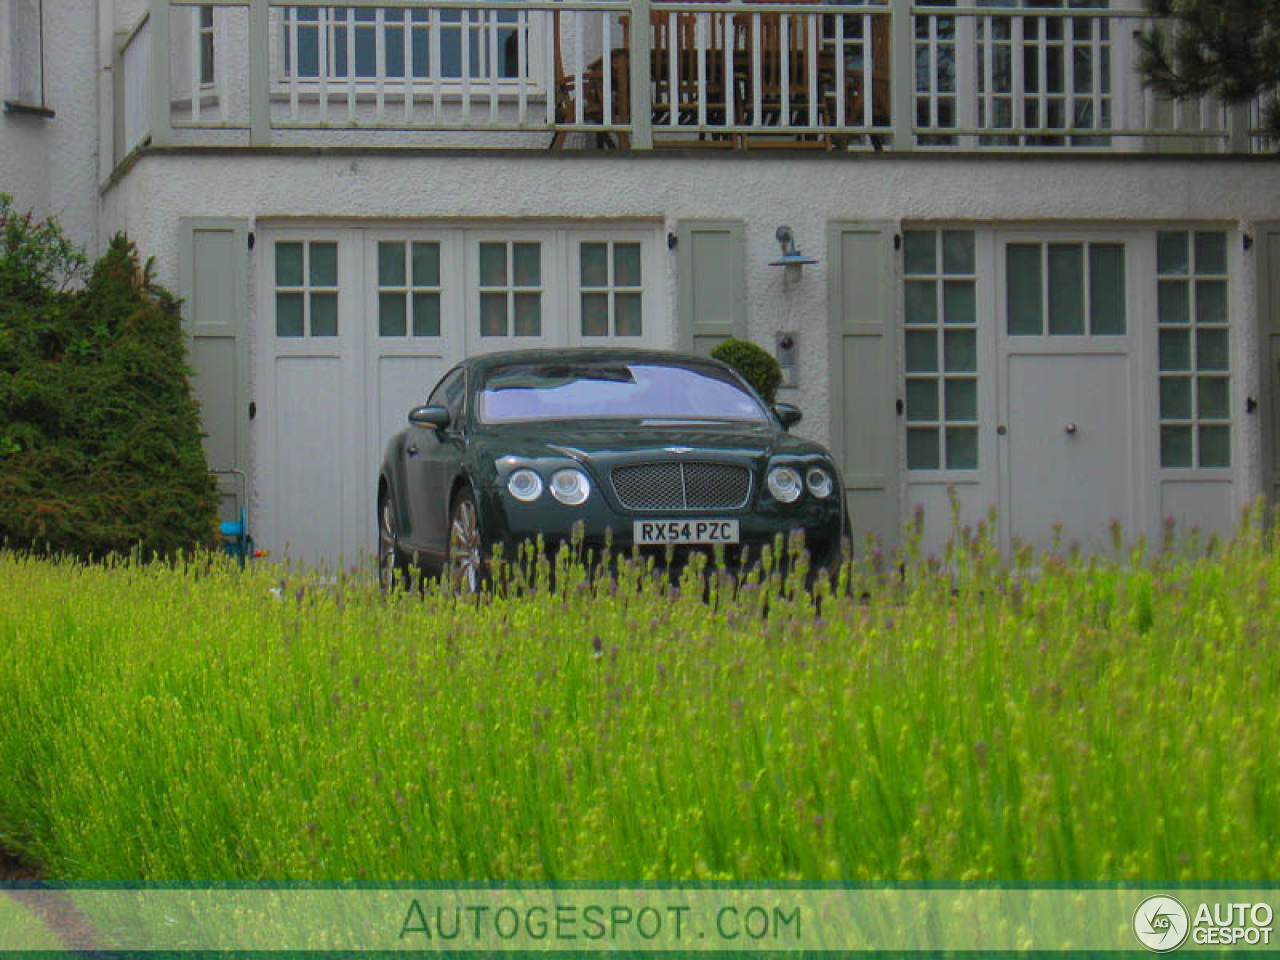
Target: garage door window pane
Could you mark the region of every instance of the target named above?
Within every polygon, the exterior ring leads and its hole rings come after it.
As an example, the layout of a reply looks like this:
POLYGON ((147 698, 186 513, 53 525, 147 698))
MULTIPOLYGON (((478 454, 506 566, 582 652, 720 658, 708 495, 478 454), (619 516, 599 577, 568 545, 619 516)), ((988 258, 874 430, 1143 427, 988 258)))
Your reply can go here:
POLYGON ((929 379, 915 379, 907 381, 906 415, 908 421, 920 421, 935 422, 939 420, 938 380, 931 378, 929 379))
POLYGON ((1082 244, 1050 244, 1048 248, 1049 294, 1049 334, 1054 335, 1084 335, 1084 265, 1082 244))
POLYGON ((505 337, 508 333, 507 310, 507 293, 482 293, 480 297, 481 313, 481 336, 488 337, 505 337))
POLYGON ((1201 419, 1224 420, 1229 419, 1228 381, 1225 377, 1199 377, 1198 382, 1198 401, 1197 414, 1201 419))
POLYGON ((609 333, 609 318, 608 314, 609 300, 608 293, 584 293, 581 300, 582 318, 582 335, 589 337, 606 337, 609 333))
POLYGON ((1091 244, 1089 248, 1090 262, 1089 286, 1090 290, 1090 332, 1094 335, 1125 335, 1126 329, 1124 246, 1119 244, 1091 244))
POLYGON ((946 383, 946 420, 951 421, 977 421, 977 385, 976 380, 948 378, 946 383))
POLYGON ((621 287, 636 287, 641 285, 641 249, 639 243, 614 243, 614 285, 621 287))
POLYGON ((974 281, 957 281, 949 280, 944 283, 944 320, 946 324, 974 325, 976 322, 975 285, 974 281))
POLYGON ((518 287, 536 287, 540 285, 541 265, 540 243, 514 243, 514 285, 518 287))
POLYGON ((515 308, 514 335, 518 337, 536 337, 541 335, 541 295, 537 293, 516 293, 515 298, 515 308))
POLYGON ((936 334, 931 331, 908 331, 906 335, 906 368, 908 372, 933 372, 938 370, 938 347, 936 334))
POLYGON ((907 460, 909 469, 924 470, 935 470, 940 468, 939 441, 939 432, 937 428, 909 428, 907 432, 907 460))
POLYGON ((1006 273, 1008 333, 1015 336, 1040 335, 1044 329, 1043 318, 1041 274, 1041 256, 1039 244, 1010 244, 1007 248, 1007 269, 1006 273))
POLYGON ((942 235, 943 241, 943 271, 947 274, 965 274, 970 275, 975 272, 975 250, 974 235, 973 231, 944 231, 942 235))
POLYGON ((937 307, 936 284, 932 281, 906 281, 905 300, 906 323, 916 325, 931 325, 937 323, 937 307))
POLYGON ((378 247, 378 281, 380 286, 389 287, 402 287, 406 285, 405 253, 405 244, 396 242, 379 242, 378 247))
POLYGON ((582 243, 581 249, 580 282, 583 287, 605 287, 609 286, 608 267, 608 243, 582 243))
POLYGON ((642 333, 642 325, 641 308, 642 298, 640 293, 624 293, 620 292, 615 294, 615 322, 617 336, 639 337, 642 333))
POLYGON ((1160 381, 1160 415, 1162 420, 1190 420, 1192 416, 1192 401, 1191 379, 1186 377, 1162 377, 1160 381))
POLYGON ((316 243, 312 242, 309 247, 311 256, 309 284, 313 287, 337 287, 337 243, 316 243))
POLYGON ((508 280, 506 262, 506 243, 485 243, 479 244, 479 270, 481 286, 490 287, 506 287, 508 280))
POLYGON ((407 332, 406 297, 405 293, 380 293, 379 298, 379 335, 384 337, 391 336, 405 336, 407 332))
POLYGON ((1182 371, 1189 370, 1191 366, 1190 349, 1190 332, 1186 330, 1160 330, 1159 335, 1159 363, 1161 371, 1182 371))
POLYGON ((1223 232, 1202 232, 1195 232, 1195 270, 1198 275, 1212 274, 1225 275, 1227 271, 1226 262, 1226 238, 1223 232))
POLYGON ((419 337, 440 337, 440 294, 433 292, 414 292, 413 297, 413 335, 419 337))
POLYGON ((338 314, 337 295, 329 293, 312 293, 311 298, 311 336, 316 337, 336 337, 338 333, 338 314))
POLYGON ((1196 285, 1196 322, 1200 324, 1225 324, 1227 320, 1226 282, 1218 280, 1197 280, 1196 285))
POLYGON ((412 244, 412 280, 415 287, 440 287, 440 263, 439 244, 434 242, 412 244))
POLYGON ((909 275, 916 274, 931 275, 937 272, 935 231, 906 231, 904 256, 905 264, 905 272, 909 275))
POLYGON ((1192 466, 1192 428, 1188 426, 1162 426, 1161 431, 1161 466, 1165 468, 1187 468, 1192 466))
POLYGON ((1226 426, 1200 426, 1199 431, 1199 466, 1207 468, 1225 468, 1230 466, 1230 428, 1226 426))
POLYGON ((946 431, 946 440, 947 468, 953 470, 961 469, 966 470, 976 469, 978 461, 978 437, 976 428, 960 427, 948 427, 946 431))
POLYGON ((1224 371, 1228 369, 1228 347, 1226 330, 1197 330, 1197 370, 1224 371))
POLYGON ((972 373, 977 371, 976 331, 971 330, 962 330, 958 331, 948 330, 944 336, 944 352, 945 368, 948 373, 972 373))
POLYGON ((1158 273, 1163 276, 1172 275, 1187 275, 1189 271, 1188 238, 1186 232, 1160 232, 1157 236, 1157 263, 1158 273))
POLYGON ((302 287, 304 282, 303 271, 303 243, 276 243, 276 286, 302 287))
POLYGON ((304 295, 300 293, 276 293, 276 331, 278 337, 304 337, 304 295))

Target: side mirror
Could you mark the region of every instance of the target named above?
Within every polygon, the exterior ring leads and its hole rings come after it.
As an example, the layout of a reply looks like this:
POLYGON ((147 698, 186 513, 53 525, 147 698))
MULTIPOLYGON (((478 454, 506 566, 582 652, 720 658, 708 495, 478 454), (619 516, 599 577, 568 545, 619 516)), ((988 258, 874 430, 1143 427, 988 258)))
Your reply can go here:
POLYGON ((412 410, 408 416, 408 421, 416 426, 438 430, 443 430, 450 425, 450 414, 447 408, 442 406, 421 406, 412 410))
POLYGON ((782 403, 777 403, 772 406, 773 411, 782 423, 784 429, 788 430, 802 419, 802 411, 797 407, 790 404, 782 403))

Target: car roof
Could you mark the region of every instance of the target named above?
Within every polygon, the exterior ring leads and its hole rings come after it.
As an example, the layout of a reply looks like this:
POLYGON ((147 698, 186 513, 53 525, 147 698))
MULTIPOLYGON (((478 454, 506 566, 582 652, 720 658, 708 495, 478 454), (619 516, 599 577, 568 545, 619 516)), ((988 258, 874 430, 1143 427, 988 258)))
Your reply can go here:
POLYGON ((477 370, 486 370, 518 363, 555 362, 563 363, 605 361, 640 362, 645 361, 670 363, 677 362, 722 366, 720 362, 711 358, 682 352, 651 349, 616 347, 576 347, 572 348, 546 348, 506 351, 470 357, 465 363, 477 370))

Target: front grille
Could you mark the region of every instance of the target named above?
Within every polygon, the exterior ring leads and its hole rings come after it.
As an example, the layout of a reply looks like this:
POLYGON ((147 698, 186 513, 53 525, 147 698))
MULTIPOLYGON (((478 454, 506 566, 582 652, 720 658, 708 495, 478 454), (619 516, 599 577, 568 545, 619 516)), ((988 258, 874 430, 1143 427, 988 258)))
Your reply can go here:
POLYGON ((750 470, 740 465, 709 462, 675 462, 669 461, 618 467, 612 471, 611 478, 615 494, 624 508, 639 511, 690 510, 729 510, 743 508, 749 500, 752 483, 750 470))

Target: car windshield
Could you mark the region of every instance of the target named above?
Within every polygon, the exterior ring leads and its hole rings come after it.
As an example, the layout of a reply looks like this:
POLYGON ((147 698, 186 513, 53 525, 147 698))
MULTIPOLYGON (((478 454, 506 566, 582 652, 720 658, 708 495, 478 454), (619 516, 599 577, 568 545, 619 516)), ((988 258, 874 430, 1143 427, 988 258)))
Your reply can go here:
POLYGON ((615 360, 569 362, 545 361, 514 363, 488 371, 478 396, 477 415, 481 423, 495 424, 547 420, 567 420, 609 418, 644 419, 719 420, 766 422, 769 417, 761 404, 726 371, 710 364, 678 364, 649 359, 632 362, 615 360))

